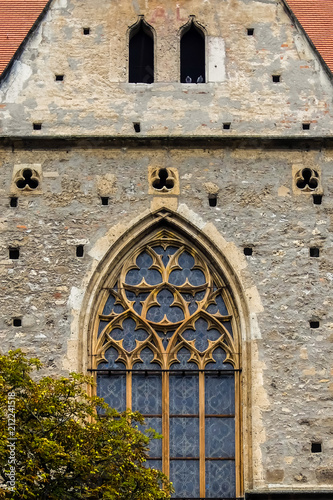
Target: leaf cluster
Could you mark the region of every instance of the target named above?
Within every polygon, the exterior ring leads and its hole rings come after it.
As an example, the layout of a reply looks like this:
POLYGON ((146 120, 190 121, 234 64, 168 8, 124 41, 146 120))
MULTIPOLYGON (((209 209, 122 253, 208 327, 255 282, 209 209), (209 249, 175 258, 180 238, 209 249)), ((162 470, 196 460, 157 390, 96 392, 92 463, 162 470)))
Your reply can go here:
POLYGON ((160 471, 148 468, 145 463, 148 457, 149 439, 161 437, 151 430, 147 435, 140 432, 137 427, 145 422, 140 413, 126 412, 121 414, 109 408, 101 398, 88 396, 85 389, 93 381, 84 375, 72 373, 68 378, 43 377, 38 380, 32 379, 31 372, 42 368, 39 359, 28 359, 18 349, 0 357, 0 499, 64 499, 156 500, 169 498, 173 487, 160 471), (15 392, 15 440, 12 440, 13 414, 7 403, 15 392), (15 469, 15 489, 9 490, 10 473, 15 469))

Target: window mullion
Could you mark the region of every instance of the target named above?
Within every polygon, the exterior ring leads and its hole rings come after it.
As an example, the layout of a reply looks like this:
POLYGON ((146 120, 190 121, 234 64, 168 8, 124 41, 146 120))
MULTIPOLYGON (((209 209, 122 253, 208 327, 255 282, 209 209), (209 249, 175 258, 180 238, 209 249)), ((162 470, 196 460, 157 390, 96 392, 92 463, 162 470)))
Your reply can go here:
POLYGON ((169 440, 170 442, 169 433, 169 372, 163 372, 162 375, 162 433, 163 437, 162 444, 162 466, 164 474, 169 477, 170 475, 170 447, 169 440))
POLYGON ((199 445, 200 453, 199 457, 200 477, 200 497, 205 497, 205 374, 203 371, 199 373, 199 445))
POLYGON ((126 373, 126 409, 132 409, 132 372, 128 371, 126 373))

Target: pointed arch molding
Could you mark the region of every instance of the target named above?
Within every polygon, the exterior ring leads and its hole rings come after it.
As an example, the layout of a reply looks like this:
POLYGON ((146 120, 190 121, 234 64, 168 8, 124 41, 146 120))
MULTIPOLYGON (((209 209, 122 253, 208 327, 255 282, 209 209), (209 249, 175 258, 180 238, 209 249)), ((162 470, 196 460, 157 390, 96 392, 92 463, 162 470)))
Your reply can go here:
MULTIPOLYGON (((250 409, 252 405, 251 386, 251 352, 257 359, 256 351, 250 343, 253 320, 257 312, 250 298, 257 293, 255 288, 242 283, 243 270, 246 265, 245 259, 232 244, 228 245, 215 227, 211 224, 199 228, 193 214, 186 213, 186 217, 169 209, 164 208, 145 215, 124 232, 112 245, 96 267, 86 289, 81 308, 79 323, 79 357, 82 371, 88 371, 96 365, 95 355, 98 342, 96 328, 102 307, 111 288, 121 272, 125 262, 135 267, 135 258, 149 241, 162 231, 173 234, 189 248, 193 247, 201 260, 207 264, 212 275, 219 277, 219 283, 224 284, 229 303, 232 309, 234 331, 233 346, 227 343, 226 347, 231 349, 229 358, 242 370, 239 380, 239 410, 238 463, 240 468, 238 472, 238 490, 240 494, 244 483, 250 488, 253 480, 252 465, 252 421, 250 409), (242 461, 243 449, 246 449, 246 462, 242 461), (189 218, 195 221, 190 223, 189 218), (244 263, 239 264, 242 258, 244 263)), ((260 432, 260 418, 256 418, 254 433, 260 432)), ((254 448, 254 456, 260 460, 260 450, 254 448)), ((259 364, 253 373, 260 372, 259 364)))

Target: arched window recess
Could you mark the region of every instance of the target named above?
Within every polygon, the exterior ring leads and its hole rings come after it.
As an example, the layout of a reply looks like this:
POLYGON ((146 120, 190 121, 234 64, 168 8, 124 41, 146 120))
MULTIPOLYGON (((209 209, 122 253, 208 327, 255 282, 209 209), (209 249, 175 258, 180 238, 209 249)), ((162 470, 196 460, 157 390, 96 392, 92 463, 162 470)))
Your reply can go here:
POLYGON ((179 499, 198 498, 235 498, 241 494, 240 453, 240 340, 238 318, 231 292, 219 267, 212 262, 206 250, 165 224, 144 235, 110 270, 97 297, 93 324, 94 334, 92 340, 92 370, 96 377, 98 395, 104 398, 109 405, 121 411, 129 408, 144 415, 147 425, 163 435, 163 440, 153 441, 150 450, 149 466, 163 470, 170 478, 176 490, 175 497, 179 499))
POLYGON ((190 16, 190 19, 186 25, 180 30, 180 75, 181 83, 205 83, 206 79, 205 33, 203 27, 198 24, 195 20, 195 16, 190 16))
POLYGON ((152 27, 148 25, 144 19, 144 16, 139 16, 138 22, 130 28, 129 35, 129 83, 144 83, 149 84, 154 82, 154 36, 152 27))

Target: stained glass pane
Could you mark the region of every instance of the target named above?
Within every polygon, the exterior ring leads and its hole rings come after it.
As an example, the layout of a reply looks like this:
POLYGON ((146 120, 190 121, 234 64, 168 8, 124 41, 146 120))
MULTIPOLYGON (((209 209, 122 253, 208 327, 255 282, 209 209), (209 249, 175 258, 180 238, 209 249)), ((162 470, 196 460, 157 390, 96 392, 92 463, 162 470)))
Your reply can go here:
POLYGON ((199 457, 199 418, 180 418, 176 417, 174 418, 170 418, 170 457, 199 457))
POLYGON ((104 329, 109 323, 109 322, 104 321, 100 321, 99 323, 98 334, 98 338, 104 329))
POLYGON ((202 301, 205 295, 205 291, 203 291, 197 293, 193 295, 190 293, 183 293, 181 294, 185 301, 189 303, 188 307, 190 314, 192 314, 198 309, 197 301, 202 301))
POLYGON ((228 315, 228 312, 224 301, 221 295, 218 295, 215 299, 215 304, 210 304, 206 309, 208 313, 213 314, 219 313, 221 315, 228 315))
POLYGON ((233 415, 235 411, 234 398, 234 378, 232 374, 231 375, 223 376, 205 375, 205 408, 206 414, 210 414, 233 415))
POLYGON ((125 283, 131 285, 138 285, 142 280, 144 278, 147 284, 155 285, 161 282, 162 278, 160 272, 155 269, 149 269, 153 262, 152 258, 147 252, 143 252, 137 257, 136 264, 140 269, 132 269, 126 274, 125 283))
POLYGON ((206 461, 206 498, 235 498, 236 494, 235 487, 235 465, 234 461, 206 461))
POLYGON ((162 246, 155 246, 157 247, 153 247, 153 249, 157 254, 162 256, 162 262, 166 268, 169 262, 169 256, 173 255, 178 249, 177 247, 170 246, 169 245, 165 251, 162 246))
POLYGON ((109 375, 97 374, 97 396, 104 398, 105 402, 112 408, 114 408, 120 412, 125 411, 126 407, 126 382, 125 375, 109 375))
POLYGON ((178 269, 174 270, 170 273, 169 282, 170 283, 176 286, 180 286, 184 284, 187 278, 189 283, 194 286, 198 286, 206 283, 206 280, 204 274, 201 270, 197 269, 192 269, 195 263, 194 259, 189 253, 185 251, 181 255, 178 259, 178 263, 182 269, 180 270, 178 269))
POLYGON ((116 349, 112 347, 110 347, 105 353, 106 362, 102 362, 97 366, 98 370, 113 370, 118 369, 123 370, 125 369, 125 365, 121 362, 117 361, 119 355, 116 349))
POLYGON ((187 361, 190 359, 190 354, 189 350, 185 348, 181 348, 178 352, 177 354, 178 364, 177 362, 172 364, 170 368, 172 370, 182 370, 186 369, 193 370, 199 369, 196 363, 187 361))
POLYGON ((228 322, 223 322, 223 325, 231 335, 232 337, 233 335, 233 333, 231 323, 230 321, 226 321, 228 322))
POLYGON ((211 362, 207 364, 205 368, 209 370, 233 370, 234 368, 232 364, 230 363, 225 363, 224 361, 226 358, 226 354, 224 350, 222 348, 218 347, 213 352, 213 356, 214 362, 211 362))
MULTIPOLYGON (((162 419, 154 417, 155 418, 145 418, 145 425, 138 425, 138 428, 141 432, 146 433, 145 431, 150 428, 153 429, 160 434, 162 434, 162 419)), ((155 458, 162 457, 162 438, 160 439, 151 439, 149 445, 149 456, 155 458)))
POLYGON ((222 334, 219 331, 213 328, 208 331, 208 325, 207 321, 200 317, 195 323, 195 331, 189 329, 184 331, 182 335, 184 339, 189 341, 191 340, 195 340, 195 348, 202 352, 208 348, 208 339, 212 341, 218 340, 222 334))
POLYGON ((120 340, 123 339, 123 347, 128 351, 133 350, 136 346, 135 340, 143 341, 148 337, 148 333, 144 329, 139 329, 135 330, 136 326, 135 321, 130 318, 123 320, 122 329, 118 328, 113 329, 110 336, 116 340, 120 340))
POLYGON ((103 310, 103 315, 109 315, 113 312, 117 314, 118 314, 124 311, 124 309, 121 304, 116 304, 116 300, 114 296, 111 294, 110 294, 107 300, 103 310))
POLYGON ((176 322, 184 320, 184 313, 180 308, 176 306, 170 307, 174 300, 174 296, 168 289, 164 289, 159 292, 157 296, 157 300, 160 306, 155 306, 150 308, 147 313, 147 318, 149 321, 158 322, 162 321, 165 315, 170 322, 176 322))
POLYGON ((149 293, 140 293, 136 295, 134 292, 127 290, 125 291, 127 299, 131 302, 134 302, 133 307, 136 313, 140 315, 142 311, 142 304, 143 303, 140 303, 145 301, 149 295, 149 293))
POLYGON ((152 459, 148 460, 142 465, 145 467, 162 471, 162 461, 160 460, 150 460, 152 459))
POLYGON ((235 425, 234 418, 205 418, 205 437, 206 447, 205 452, 207 457, 213 457, 234 458, 235 452, 235 425))
POLYGON ((132 407, 134 411, 139 411, 143 414, 161 414, 162 410, 162 389, 161 376, 157 375, 133 374, 132 385, 132 407))
POLYGON ((199 481, 199 461, 187 460, 175 460, 170 462, 170 479, 173 483, 176 493, 172 494, 172 498, 176 497, 191 498, 200 498, 199 481))
POLYGON ((150 370, 160 370, 161 368, 159 364, 157 363, 152 363, 154 356, 153 352, 147 347, 142 350, 140 354, 141 362, 136 362, 132 367, 136 370, 150 370))
POLYGON ((176 374, 174 375, 170 375, 169 386, 170 384, 170 414, 199 414, 199 401, 198 376, 176 374))

